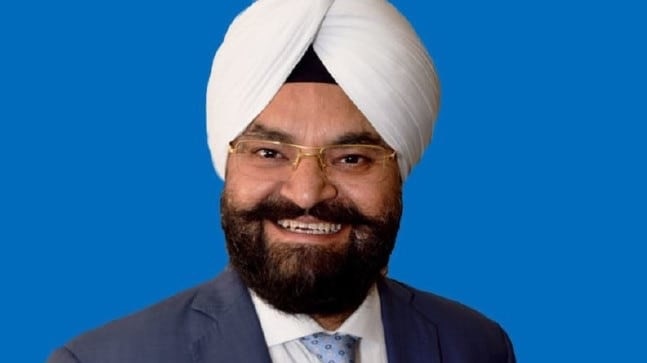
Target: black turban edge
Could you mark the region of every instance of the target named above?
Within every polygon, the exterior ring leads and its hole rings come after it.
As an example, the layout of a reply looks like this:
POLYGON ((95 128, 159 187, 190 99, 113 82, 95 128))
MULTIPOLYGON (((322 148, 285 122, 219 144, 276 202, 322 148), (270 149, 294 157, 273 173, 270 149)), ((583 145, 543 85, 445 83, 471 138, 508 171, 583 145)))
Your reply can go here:
POLYGON ((327 70, 314 50, 311 44, 301 59, 284 83, 305 82, 325 83, 334 84, 338 84, 327 70))

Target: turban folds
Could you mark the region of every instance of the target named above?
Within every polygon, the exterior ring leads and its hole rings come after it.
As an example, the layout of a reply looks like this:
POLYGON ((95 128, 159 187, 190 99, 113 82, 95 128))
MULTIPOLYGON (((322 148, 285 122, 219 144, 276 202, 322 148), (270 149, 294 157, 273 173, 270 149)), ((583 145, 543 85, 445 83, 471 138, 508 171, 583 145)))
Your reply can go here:
POLYGON ((399 167, 403 179, 408 175, 413 165, 417 163, 430 140, 439 105, 439 84, 431 59, 411 25, 391 4, 384 0, 257 0, 235 18, 214 58, 207 89, 207 128, 208 142, 213 162, 218 175, 224 179, 229 142, 237 137, 271 101, 309 47, 312 46, 330 74, 390 147, 397 151, 399 167))

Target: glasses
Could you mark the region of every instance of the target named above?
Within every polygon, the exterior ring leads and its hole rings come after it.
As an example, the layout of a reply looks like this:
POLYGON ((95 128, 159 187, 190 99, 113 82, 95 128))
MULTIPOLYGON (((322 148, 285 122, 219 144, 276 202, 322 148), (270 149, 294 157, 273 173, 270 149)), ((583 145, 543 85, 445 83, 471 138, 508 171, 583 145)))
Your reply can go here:
POLYGON ((341 183, 372 183, 381 181, 386 174, 385 167, 387 160, 395 159, 396 152, 378 145, 366 144, 351 144, 329 145, 321 147, 311 147, 274 141, 262 140, 239 140, 230 142, 229 153, 237 159, 233 167, 242 173, 250 177, 264 180, 283 181, 288 179, 304 157, 317 157, 321 168, 328 180, 341 183))

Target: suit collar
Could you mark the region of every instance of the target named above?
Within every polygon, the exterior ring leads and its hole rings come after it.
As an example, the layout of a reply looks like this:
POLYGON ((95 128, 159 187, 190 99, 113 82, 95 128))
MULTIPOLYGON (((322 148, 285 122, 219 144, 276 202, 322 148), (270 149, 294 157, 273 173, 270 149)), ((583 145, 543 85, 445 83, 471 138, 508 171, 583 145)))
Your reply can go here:
POLYGON ((438 336, 437 327, 418 312, 415 306, 415 295, 411 290, 390 279, 384 279, 377 284, 380 295, 385 341, 389 363, 441 363, 440 346, 438 336))
MULTIPOLYGON (((235 272, 228 267, 222 274, 199 290, 192 304, 193 310, 210 318, 212 322, 203 329, 194 333, 191 349, 195 363, 207 363, 224 361, 254 363, 271 363, 270 355, 249 292, 235 272)), ((390 279, 382 279, 378 284, 385 341, 389 363, 441 363, 440 348, 436 326, 415 309, 415 295, 411 290, 390 279)))
POLYGON ((227 362, 271 363, 270 357, 259 322, 250 298, 249 293, 237 274, 228 267, 222 274, 199 290, 192 304, 194 310, 213 319, 213 324, 209 324, 203 331, 195 332, 195 336, 191 346, 192 355, 196 363, 227 362))

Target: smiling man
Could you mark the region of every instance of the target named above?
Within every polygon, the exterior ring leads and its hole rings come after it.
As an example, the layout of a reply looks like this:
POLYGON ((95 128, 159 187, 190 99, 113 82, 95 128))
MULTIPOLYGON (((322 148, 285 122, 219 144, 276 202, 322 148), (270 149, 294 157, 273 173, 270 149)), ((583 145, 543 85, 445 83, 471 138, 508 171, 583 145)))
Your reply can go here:
MULTIPOLYGON (((300 82, 285 84, 250 126, 233 142, 228 164, 225 188, 221 202, 223 223, 232 264, 252 291, 275 308, 286 312, 311 314, 325 329, 334 330, 361 304, 370 288, 380 277, 393 247, 401 213, 401 180, 394 151, 383 142, 379 135, 339 86, 321 83, 300 82)), ((313 52, 306 59, 315 58, 313 52)))
POLYGON ((402 184, 430 141, 439 103, 439 85, 431 59, 407 20, 385 0, 258 0, 235 19, 215 57, 207 91, 207 130, 215 169, 225 182, 221 200, 221 214, 231 265, 212 281, 179 294, 152 307, 78 337, 53 353, 48 362, 123 363, 241 362, 337 362, 376 363, 383 362, 508 363, 516 361, 507 333, 495 322, 462 304, 402 284, 387 277, 388 261, 394 246, 402 212, 402 184))

